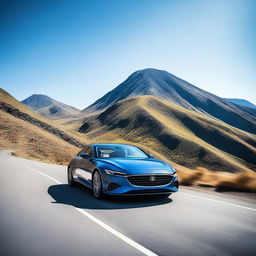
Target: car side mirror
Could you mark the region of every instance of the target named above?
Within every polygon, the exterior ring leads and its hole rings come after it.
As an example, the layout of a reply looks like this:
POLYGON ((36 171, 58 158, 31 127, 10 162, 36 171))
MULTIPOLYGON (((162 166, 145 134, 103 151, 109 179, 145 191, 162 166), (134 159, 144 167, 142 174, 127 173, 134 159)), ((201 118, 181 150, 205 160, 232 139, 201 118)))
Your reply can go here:
POLYGON ((153 154, 149 154, 148 157, 150 158, 154 158, 154 155, 153 154))
POLYGON ((80 156, 81 157, 84 159, 88 159, 90 157, 89 154, 85 153, 81 153, 80 156))

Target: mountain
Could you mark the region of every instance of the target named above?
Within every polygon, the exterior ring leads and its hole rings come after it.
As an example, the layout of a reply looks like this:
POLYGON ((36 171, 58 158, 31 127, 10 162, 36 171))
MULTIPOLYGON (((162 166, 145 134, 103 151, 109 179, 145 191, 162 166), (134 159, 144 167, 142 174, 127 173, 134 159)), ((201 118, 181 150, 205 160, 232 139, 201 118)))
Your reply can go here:
POLYGON ((85 133, 87 137, 94 141, 109 141, 113 142, 119 139, 124 141, 142 146, 164 159, 189 168, 204 167, 212 170, 221 171, 238 172, 242 170, 256 169, 256 136, 233 127, 229 125, 198 112, 192 111, 185 108, 153 96, 140 96, 132 98, 125 99, 113 104, 102 112, 85 118, 84 123, 80 129, 80 132, 85 133))
POLYGON ((122 83, 99 99, 87 108, 82 111, 82 113, 86 114, 99 111, 102 111, 116 102, 127 98, 144 95, 150 95, 165 99, 189 110, 193 110, 215 118, 240 129, 256 134, 256 110, 235 104, 201 89, 163 70, 151 69, 143 69, 135 72, 131 75, 122 83))
POLYGON ((80 112, 78 109, 55 100, 45 95, 39 94, 35 94, 23 100, 22 103, 29 107, 33 110, 45 117, 49 119, 60 119, 65 118, 76 117, 80 112))
POLYGON ((57 125, 52 121, 46 119, 18 101, 4 90, 0 88, 0 149, 11 149, 14 154, 20 156, 28 158, 42 160, 47 162, 63 164, 68 162, 72 156, 78 152, 79 148, 83 146, 81 142, 82 140, 74 134, 57 125))
POLYGON ((244 99, 228 98, 226 98, 227 101, 243 106, 251 108, 255 108, 256 110, 256 105, 255 105, 252 103, 244 99))

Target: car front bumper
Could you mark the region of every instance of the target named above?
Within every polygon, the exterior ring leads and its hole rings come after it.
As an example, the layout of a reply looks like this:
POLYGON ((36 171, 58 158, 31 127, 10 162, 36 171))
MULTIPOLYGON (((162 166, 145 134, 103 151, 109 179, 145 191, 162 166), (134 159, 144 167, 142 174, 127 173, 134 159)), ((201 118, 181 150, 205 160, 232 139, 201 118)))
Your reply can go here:
POLYGON ((173 176, 173 177, 170 183, 164 185, 150 186, 142 186, 134 185, 130 183, 126 176, 122 176, 112 175, 103 174, 103 190, 105 194, 112 195, 143 195, 164 194, 168 194, 172 193, 177 192, 179 187, 178 178, 177 176, 173 176))

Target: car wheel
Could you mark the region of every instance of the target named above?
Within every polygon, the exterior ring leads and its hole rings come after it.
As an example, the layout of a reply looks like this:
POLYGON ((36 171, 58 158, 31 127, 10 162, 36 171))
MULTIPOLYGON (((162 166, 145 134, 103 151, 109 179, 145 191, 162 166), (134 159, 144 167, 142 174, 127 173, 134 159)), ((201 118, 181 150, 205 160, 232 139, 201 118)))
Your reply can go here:
POLYGON ((102 182, 101 177, 98 171, 95 171, 93 175, 93 192, 94 196, 96 199, 100 199, 103 198, 104 195, 102 189, 102 182))
POLYGON ((67 176, 68 180, 68 184, 71 186, 75 186, 76 184, 76 183, 73 178, 73 172, 71 168, 69 167, 68 166, 67 176))

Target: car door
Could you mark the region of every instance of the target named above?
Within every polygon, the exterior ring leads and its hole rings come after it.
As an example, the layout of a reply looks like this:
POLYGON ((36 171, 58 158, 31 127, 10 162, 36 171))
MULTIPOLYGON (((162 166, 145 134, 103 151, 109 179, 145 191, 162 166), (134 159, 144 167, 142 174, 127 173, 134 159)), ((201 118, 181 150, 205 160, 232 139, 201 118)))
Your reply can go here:
POLYGON ((90 146, 88 147, 87 147, 81 152, 89 155, 89 157, 88 158, 84 158, 80 156, 79 155, 79 159, 77 159, 78 163, 78 167, 76 170, 77 177, 82 181, 88 183, 88 185, 91 185, 92 179, 92 173, 94 165, 92 160, 93 156, 92 147, 90 146))
POLYGON ((81 157, 81 153, 85 153, 88 149, 88 147, 85 147, 84 149, 80 151, 74 159, 74 163, 73 168, 74 169, 73 174, 74 178, 78 179, 82 178, 82 174, 81 176, 82 173, 81 171, 83 170, 81 170, 82 160, 83 158, 81 157))
POLYGON ((82 164, 82 166, 86 173, 87 182, 91 185, 92 183, 92 174, 95 167, 93 159, 94 155, 93 154, 93 149, 90 145, 86 153, 90 156, 89 157, 88 159, 83 159, 82 164))
POLYGON ((79 151, 77 155, 73 158, 71 162, 71 166, 74 170, 79 167, 79 161, 81 157, 80 158, 80 154, 84 151, 82 150, 80 151, 79 151))

